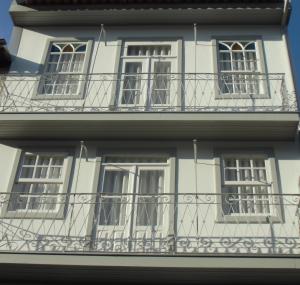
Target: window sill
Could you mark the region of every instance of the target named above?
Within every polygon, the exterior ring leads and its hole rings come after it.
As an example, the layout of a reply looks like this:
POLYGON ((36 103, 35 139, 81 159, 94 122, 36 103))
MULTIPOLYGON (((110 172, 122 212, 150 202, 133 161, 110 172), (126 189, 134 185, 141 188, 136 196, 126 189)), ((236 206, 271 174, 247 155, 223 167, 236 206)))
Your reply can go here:
POLYGON ((83 95, 36 95, 32 97, 31 100, 83 100, 83 95))
POLYGON ((63 220, 64 218, 63 212, 62 210, 58 210, 56 211, 51 213, 47 212, 31 212, 33 213, 23 212, 7 211, 7 212, 3 214, 2 219, 20 219, 24 220, 31 219, 38 219, 49 220, 47 219, 56 220, 63 220))
POLYGON ((280 217, 276 216, 253 215, 246 216, 242 216, 236 215, 237 216, 230 215, 226 215, 228 216, 219 217, 216 221, 216 223, 225 223, 240 224, 245 223, 245 224, 249 223, 254 224, 264 224, 279 223, 283 223, 282 219, 280 217))
POLYGON ((231 93, 233 94, 220 95, 220 94, 215 96, 215 99, 218 100, 225 100, 246 99, 250 100, 255 99, 270 99, 270 97, 269 96, 265 94, 250 95, 246 95, 231 93))

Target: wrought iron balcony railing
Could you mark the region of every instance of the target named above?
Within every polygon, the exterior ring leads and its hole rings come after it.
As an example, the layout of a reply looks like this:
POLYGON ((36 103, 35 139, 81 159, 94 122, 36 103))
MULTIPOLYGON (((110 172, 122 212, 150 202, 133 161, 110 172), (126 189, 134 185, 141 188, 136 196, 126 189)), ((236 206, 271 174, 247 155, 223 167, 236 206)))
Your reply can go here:
POLYGON ((0 222, 0 252, 23 252, 46 253, 61 252, 67 253, 120 254, 143 254, 179 255, 183 254, 198 255, 299 255, 300 251, 300 216, 299 207, 300 195, 274 195, 228 194, 224 195, 210 194, 122 194, 88 194, 84 193, 76 194, 29 194, 19 192, 11 194, 5 193, 0 194, 1 217, 0 222))
POLYGON ((51 112, 293 112, 297 111, 297 105, 295 93, 288 90, 283 74, 262 74, 240 73, 212 74, 194 74, 190 73, 180 74, 141 74, 45 74, 41 75, 25 74, 9 74, 0 76, 0 113, 11 112, 24 113, 51 112))

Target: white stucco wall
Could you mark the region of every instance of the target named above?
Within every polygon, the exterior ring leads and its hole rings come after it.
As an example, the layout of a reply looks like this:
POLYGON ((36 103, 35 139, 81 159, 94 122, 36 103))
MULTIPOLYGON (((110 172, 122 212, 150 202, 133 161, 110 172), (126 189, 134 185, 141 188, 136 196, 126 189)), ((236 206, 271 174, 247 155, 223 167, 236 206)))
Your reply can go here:
MULTIPOLYGON (((115 68, 119 39, 141 39, 150 41, 154 39, 166 40, 171 39, 183 39, 183 48, 182 71, 186 73, 214 73, 214 58, 216 52, 213 40, 214 37, 227 39, 231 37, 235 39, 246 37, 257 39, 261 38, 265 63, 265 72, 269 74, 284 74, 287 91, 290 97, 284 100, 294 100, 294 89, 288 54, 280 27, 254 26, 250 27, 222 26, 198 26, 196 55, 195 50, 193 26, 175 26, 162 28, 154 26, 126 27, 106 26, 106 46, 103 39, 99 42, 100 27, 60 27, 51 28, 47 27, 31 28, 24 28, 22 34, 18 28, 14 30, 10 46, 15 57, 11 69, 11 73, 37 73, 42 71, 50 40, 57 40, 67 38, 85 38, 93 40, 93 48, 88 72, 95 74, 112 73, 117 72, 115 68)), ((198 80, 195 100, 193 80, 185 80, 184 86, 180 86, 180 80, 175 78, 171 82, 170 106, 178 106, 178 93, 183 92, 186 106, 202 108, 226 108, 240 106, 246 107, 259 106, 279 108, 284 105, 282 87, 283 82, 280 78, 270 79, 268 85, 264 87, 265 78, 260 80, 260 88, 267 98, 252 100, 248 98, 238 99, 215 100, 215 96, 217 87, 215 79, 210 75, 198 80)), ((78 106, 108 108, 111 102, 112 90, 112 76, 105 77, 107 81, 103 81, 103 76, 95 75, 91 78, 97 81, 88 86, 88 91, 83 100, 75 100, 51 102, 44 99, 42 103, 36 100, 35 105, 44 104, 52 104, 58 106, 78 106)), ((32 78, 22 77, 23 84, 16 86, 11 82, 7 84, 9 91, 18 97, 26 97, 27 102, 37 92, 38 78, 32 78)), ((15 78, 16 82, 21 79, 15 78)), ((145 87, 148 82, 144 81, 145 87)), ((260 64, 264 66, 261 59, 260 64)))

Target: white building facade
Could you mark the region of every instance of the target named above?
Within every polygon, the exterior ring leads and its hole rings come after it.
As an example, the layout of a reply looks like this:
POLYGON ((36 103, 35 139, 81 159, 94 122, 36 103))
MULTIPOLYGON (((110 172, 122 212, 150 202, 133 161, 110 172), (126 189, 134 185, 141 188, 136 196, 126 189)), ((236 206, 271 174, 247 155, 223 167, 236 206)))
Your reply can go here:
MULTIPOLYGON (((15 25, 9 47, 12 60, 9 71, 1 74, 0 89, 0 252, 5 264, 57 266, 89 266, 121 268, 174 270, 177 282, 187 276, 179 270, 195 268, 199 275, 202 268, 220 268, 250 271, 262 266, 269 272, 294 269, 293 275, 299 272, 300 236, 299 188, 300 156, 298 132, 299 114, 286 33, 291 7, 289 1, 170 1, 96 1, 46 1, 25 0, 12 2, 11 13, 15 25)), ((200 277, 192 274, 189 281, 200 277)))

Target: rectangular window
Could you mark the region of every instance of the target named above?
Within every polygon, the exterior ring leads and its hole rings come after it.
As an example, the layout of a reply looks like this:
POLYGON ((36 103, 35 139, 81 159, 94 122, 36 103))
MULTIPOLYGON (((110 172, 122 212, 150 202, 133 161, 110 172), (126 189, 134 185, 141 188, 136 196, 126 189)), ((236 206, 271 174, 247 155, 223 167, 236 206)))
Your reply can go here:
POLYGON ((218 67, 220 75, 220 91, 221 95, 230 95, 234 94, 239 95, 257 95, 261 92, 260 84, 261 86, 259 74, 260 74, 258 59, 257 45, 256 41, 218 41, 218 67))
POLYGON ((172 92, 172 87, 175 91, 175 86, 172 86, 172 74, 177 73, 177 51, 176 42, 134 42, 126 41, 124 44, 123 51, 121 57, 121 81, 118 102, 119 106, 123 108, 133 107, 150 109, 153 108, 162 108, 170 106, 171 102, 175 104, 170 97, 172 92))
POLYGON ((171 163, 173 168, 173 160, 168 157, 168 154, 156 154, 152 154, 138 155, 137 154, 127 155, 109 155, 103 156, 101 166, 102 167, 99 180, 99 195, 94 218, 95 228, 98 244, 95 246, 101 249, 104 243, 108 242, 118 250, 141 251, 150 246, 154 248, 159 247, 159 244, 148 244, 150 239, 158 241, 168 235, 169 227, 169 217, 172 206, 170 204, 170 171, 171 163))
POLYGON ((83 74, 86 70, 88 58, 88 51, 90 47, 90 42, 51 42, 49 52, 45 65, 44 73, 41 79, 41 83, 39 87, 39 96, 49 96, 56 98, 66 96, 70 97, 79 95, 81 86, 82 86, 84 78, 83 74))
POLYGON ((17 173, 7 209, 8 212, 19 212, 40 213, 57 212, 59 209, 59 204, 58 199, 60 194, 64 192, 67 182, 70 165, 70 157, 65 153, 48 153, 26 152, 21 157, 17 173))
POLYGON ((223 215, 269 215, 272 213, 271 204, 272 204, 270 195, 272 191, 272 185, 270 175, 270 166, 267 157, 259 155, 229 155, 222 155, 221 168, 222 166, 222 186, 221 190, 222 194, 222 205, 223 215))

